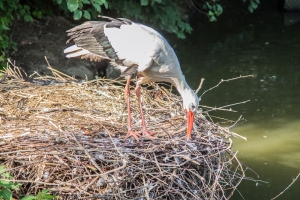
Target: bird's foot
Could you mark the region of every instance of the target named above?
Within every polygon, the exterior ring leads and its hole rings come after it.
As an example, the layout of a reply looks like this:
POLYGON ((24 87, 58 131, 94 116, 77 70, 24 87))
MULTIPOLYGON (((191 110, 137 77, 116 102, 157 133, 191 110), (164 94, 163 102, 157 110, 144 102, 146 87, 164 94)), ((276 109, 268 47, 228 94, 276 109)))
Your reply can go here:
POLYGON ((131 130, 128 130, 128 132, 125 138, 126 139, 132 136, 133 137, 138 141, 139 139, 139 137, 141 137, 139 134, 131 130))
POLYGON ((149 131, 146 129, 142 129, 142 136, 147 138, 152 139, 156 138, 157 137, 153 136, 154 134, 155 136, 156 132, 149 131))

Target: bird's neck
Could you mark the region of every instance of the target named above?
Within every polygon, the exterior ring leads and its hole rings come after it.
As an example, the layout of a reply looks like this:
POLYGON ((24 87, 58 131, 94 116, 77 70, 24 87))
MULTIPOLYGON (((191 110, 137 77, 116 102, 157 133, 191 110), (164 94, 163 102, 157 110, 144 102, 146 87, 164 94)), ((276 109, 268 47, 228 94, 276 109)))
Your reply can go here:
POLYGON ((187 96, 191 96, 192 94, 192 97, 195 93, 187 83, 185 79, 185 77, 182 73, 178 78, 173 78, 173 83, 177 89, 177 90, 180 94, 182 96, 183 100, 185 100, 187 96))

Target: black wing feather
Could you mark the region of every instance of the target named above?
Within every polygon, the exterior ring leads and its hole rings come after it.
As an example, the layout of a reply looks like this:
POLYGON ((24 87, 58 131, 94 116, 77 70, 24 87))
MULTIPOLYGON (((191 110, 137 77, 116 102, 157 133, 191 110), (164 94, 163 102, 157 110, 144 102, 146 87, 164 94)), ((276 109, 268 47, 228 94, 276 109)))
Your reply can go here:
MULTIPOLYGON (((123 62, 126 58, 121 60, 114 49, 111 45, 107 37, 104 32, 104 28, 119 28, 123 25, 131 25, 133 21, 123 18, 114 19, 112 18, 103 16, 102 18, 110 20, 111 21, 89 21, 75 27, 67 31, 68 35, 70 38, 66 43, 73 42, 80 48, 88 50, 90 53, 82 56, 82 58, 88 58, 98 61, 103 59, 107 59, 116 64, 117 65, 124 65, 123 62)), ((122 78, 124 76, 131 75, 137 73, 138 69, 138 65, 131 65, 121 74, 122 78)))

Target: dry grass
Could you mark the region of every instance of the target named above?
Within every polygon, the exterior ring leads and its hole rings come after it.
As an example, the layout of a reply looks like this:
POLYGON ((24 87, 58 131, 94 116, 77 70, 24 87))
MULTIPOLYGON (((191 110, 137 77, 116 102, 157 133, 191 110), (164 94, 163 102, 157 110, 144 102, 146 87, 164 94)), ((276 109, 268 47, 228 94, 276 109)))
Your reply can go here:
MULTIPOLYGON (((7 77, 1 81, 0 110, 0 162, 6 165, 17 181, 23 184, 21 194, 35 193, 42 188, 48 188, 55 194, 64 199, 221 199, 229 199, 244 176, 244 169, 231 149, 232 145, 231 136, 236 134, 207 120, 201 112, 197 113, 191 142, 185 141, 186 125, 185 114, 182 110, 181 98, 174 94, 170 90, 156 84, 152 84, 142 89, 145 116, 149 130, 157 132, 157 138, 152 140, 142 139, 138 141, 124 138, 127 132, 127 117, 124 90, 124 82, 118 82, 111 80, 99 79, 91 81, 79 81, 50 68, 55 76, 51 77, 34 76, 35 78, 28 77, 18 68, 11 63, 6 71, 7 77)), ((131 97, 133 127, 136 131, 141 129, 140 115, 135 95, 131 97)))

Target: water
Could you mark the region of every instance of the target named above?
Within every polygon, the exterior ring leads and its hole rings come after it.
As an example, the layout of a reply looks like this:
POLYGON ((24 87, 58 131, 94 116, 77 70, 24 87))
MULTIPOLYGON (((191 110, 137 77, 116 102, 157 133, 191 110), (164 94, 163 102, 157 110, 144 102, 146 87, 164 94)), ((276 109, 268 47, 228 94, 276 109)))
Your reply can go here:
MULTIPOLYGON (((201 105, 216 107, 244 101, 250 99, 250 102, 231 107, 237 113, 229 112, 211 112, 212 115, 234 120, 238 119, 241 114, 248 121, 232 130, 235 132, 248 138, 248 142, 241 139, 234 139, 234 150, 238 152, 238 158, 245 164, 258 173, 259 177, 250 171, 247 171, 246 175, 255 179, 266 182, 256 182, 244 180, 238 188, 244 199, 270 199, 284 190, 298 174, 300 170, 300 100, 300 91, 299 87, 300 77, 300 25, 284 26, 283 17, 274 4, 270 3, 261 5, 260 9, 251 14, 247 12, 245 4, 238 4, 235 8, 227 7, 231 12, 223 15, 217 23, 209 23, 203 16, 193 18, 192 23, 196 30, 185 40, 176 40, 177 44, 175 49, 178 55, 184 72, 190 85, 196 89, 201 78, 206 78, 202 91, 217 84, 220 80, 239 76, 253 74, 254 78, 241 79, 222 84, 217 88, 209 92, 202 97, 201 105)), ((277 199, 300 199, 300 178, 294 184, 277 199)), ((241 195, 236 192, 232 199, 242 199, 241 195)), ((214 119, 219 122, 223 120, 214 119)))

